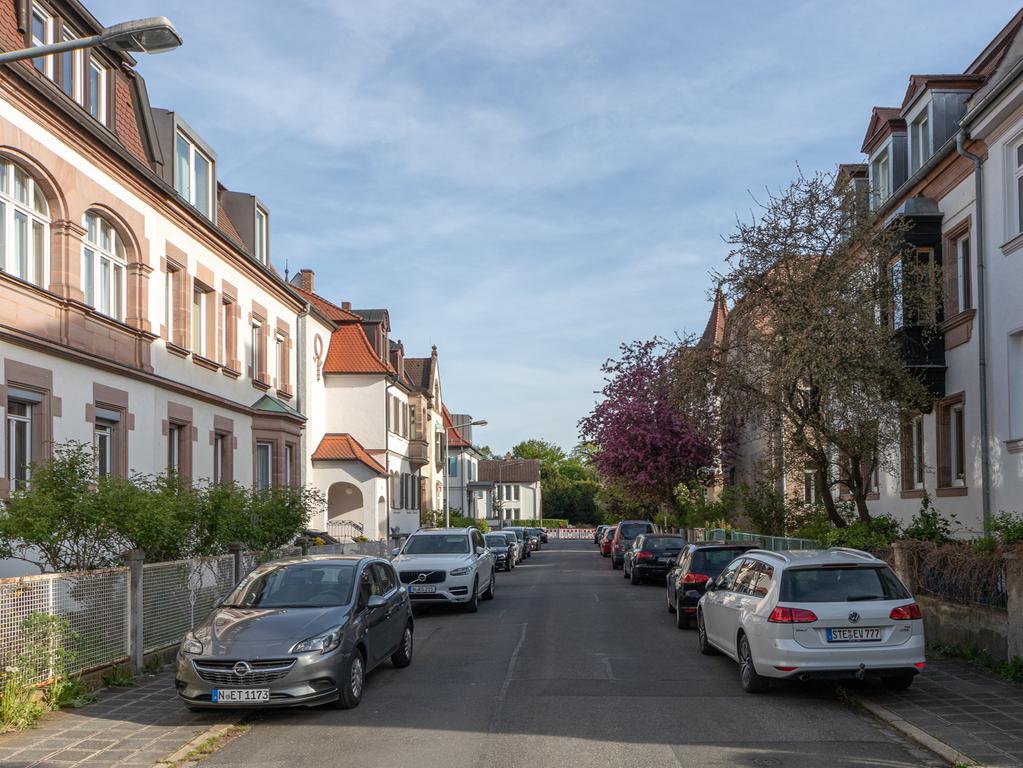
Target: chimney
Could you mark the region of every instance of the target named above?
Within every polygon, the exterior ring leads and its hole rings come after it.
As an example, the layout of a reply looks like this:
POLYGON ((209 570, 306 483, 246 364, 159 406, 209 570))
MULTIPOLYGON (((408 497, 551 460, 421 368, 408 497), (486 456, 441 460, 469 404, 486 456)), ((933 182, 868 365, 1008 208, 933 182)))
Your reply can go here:
POLYGON ((310 269, 301 269, 297 276, 299 288, 307 292, 312 293, 314 292, 314 271, 310 269))
POLYGON ((353 304, 349 301, 344 301, 341 305, 342 309, 346 311, 351 311, 352 305, 353 304))

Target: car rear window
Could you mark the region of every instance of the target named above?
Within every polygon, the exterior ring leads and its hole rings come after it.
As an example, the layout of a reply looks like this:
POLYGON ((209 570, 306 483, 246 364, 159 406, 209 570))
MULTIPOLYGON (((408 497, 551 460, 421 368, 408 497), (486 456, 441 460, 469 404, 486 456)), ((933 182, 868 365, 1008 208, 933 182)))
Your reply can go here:
POLYGON ((652 531, 652 526, 647 523, 624 523, 619 525, 619 533, 621 538, 633 539, 641 534, 652 531))
POLYGON ((678 552, 684 544, 683 540, 679 538, 663 537, 648 537, 643 540, 643 547, 645 550, 661 552, 678 552))
POLYGON ((743 553, 745 549, 737 548, 735 549, 697 549, 694 553, 690 570, 696 573, 705 574, 713 578, 720 574, 730 562, 743 553))
POLYGON ((800 568, 788 569, 784 572, 781 588, 781 600, 800 603, 815 602, 830 602, 907 599, 911 597, 888 566, 832 567, 800 568))
POLYGON ((485 537, 488 546, 507 547, 509 544, 508 540, 505 536, 497 534, 492 534, 485 537))

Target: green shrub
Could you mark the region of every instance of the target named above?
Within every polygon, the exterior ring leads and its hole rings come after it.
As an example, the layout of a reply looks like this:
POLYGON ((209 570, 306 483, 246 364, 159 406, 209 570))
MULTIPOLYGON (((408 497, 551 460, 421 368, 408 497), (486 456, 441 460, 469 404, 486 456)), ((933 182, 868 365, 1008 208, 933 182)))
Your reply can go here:
POLYGON ((1023 542, 1023 516, 1018 513, 1009 513, 1002 511, 998 515, 994 516, 991 522, 991 531, 999 540, 1002 544, 1009 545, 1015 544, 1023 542))
POLYGON ((947 517, 941 514, 932 504, 929 496, 925 493, 921 501, 920 511, 911 519, 910 524, 903 533, 904 538, 929 541, 939 544, 949 543, 952 539, 953 527, 956 516, 953 514, 947 517))
POLYGON ((900 526, 897 520, 889 515, 879 515, 874 517, 868 522, 855 522, 843 528, 833 528, 821 537, 825 546, 842 546, 869 551, 887 548, 894 541, 900 537, 900 526))
POLYGON ((28 615, 21 621, 20 632, 23 649, 13 657, 5 655, 3 673, 0 677, 0 732, 22 729, 31 725, 42 715, 47 706, 58 706, 52 695, 42 696, 34 683, 48 676, 52 669, 57 676, 51 687, 56 686, 56 695, 67 697, 72 683, 62 681, 63 672, 73 663, 74 655, 68 648, 75 642, 77 636, 71 632, 67 619, 37 612, 28 615))
POLYGON ((752 531, 762 534, 775 536, 784 535, 786 524, 786 513, 784 496, 773 484, 766 482, 760 482, 752 486, 744 485, 741 490, 742 512, 744 517, 748 520, 752 531))

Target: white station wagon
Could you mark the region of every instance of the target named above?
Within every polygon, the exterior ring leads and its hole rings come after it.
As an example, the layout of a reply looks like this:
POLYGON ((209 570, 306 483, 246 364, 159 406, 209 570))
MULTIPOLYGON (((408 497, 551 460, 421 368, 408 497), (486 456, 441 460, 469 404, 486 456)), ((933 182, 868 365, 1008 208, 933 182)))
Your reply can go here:
POLYGON ((920 608, 887 563, 864 551, 837 547, 832 549, 777 552, 751 549, 737 558, 710 584, 697 607, 698 646, 703 654, 722 652, 739 662, 741 687, 748 692, 766 691, 772 678, 819 679, 878 677, 887 688, 906 689, 925 664, 925 639, 920 608))

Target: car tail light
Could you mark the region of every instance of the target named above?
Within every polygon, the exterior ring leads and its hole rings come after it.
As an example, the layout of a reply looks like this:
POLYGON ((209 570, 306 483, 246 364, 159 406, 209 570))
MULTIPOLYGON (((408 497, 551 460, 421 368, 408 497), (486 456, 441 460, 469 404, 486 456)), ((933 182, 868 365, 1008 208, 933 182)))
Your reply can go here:
POLYGON ((790 672, 794 671, 798 669, 798 667, 790 666, 775 666, 775 669, 782 672, 790 672))
POLYGON ((812 610, 782 606, 776 606, 770 615, 768 621, 774 623, 807 623, 816 622, 818 619, 812 610))
POLYGON ((922 618, 922 613, 917 603, 910 604, 896 607, 891 610, 890 614, 890 618, 894 620, 914 620, 922 618))
POLYGON ((683 576, 682 583, 685 584, 706 584, 709 580, 709 576, 705 574, 692 573, 688 573, 683 576))
POLYGON ((647 560, 654 559, 654 555, 652 552, 641 550, 636 553, 635 558, 637 560, 647 560))
POLYGON ((914 666, 919 669, 924 669, 926 665, 926 662, 915 662, 914 666))

